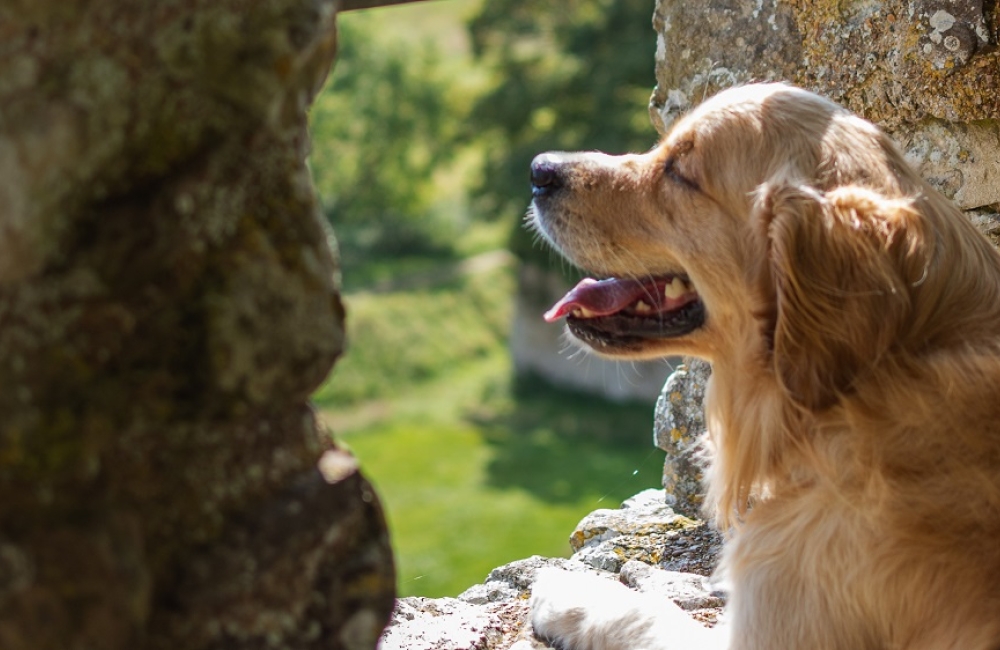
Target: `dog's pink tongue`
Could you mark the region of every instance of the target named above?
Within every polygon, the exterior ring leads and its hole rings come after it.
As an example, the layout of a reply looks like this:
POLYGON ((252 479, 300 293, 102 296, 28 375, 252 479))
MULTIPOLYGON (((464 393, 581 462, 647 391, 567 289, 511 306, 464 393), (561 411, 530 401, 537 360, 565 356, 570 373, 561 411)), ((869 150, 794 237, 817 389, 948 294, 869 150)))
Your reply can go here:
POLYGON ((606 316, 619 312, 650 293, 650 288, 645 284, 636 280, 609 279, 598 281, 588 277, 581 281, 550 309, 543 315, 546 322, 554 322, 578 309, 586 312, 588 317, 606 316))

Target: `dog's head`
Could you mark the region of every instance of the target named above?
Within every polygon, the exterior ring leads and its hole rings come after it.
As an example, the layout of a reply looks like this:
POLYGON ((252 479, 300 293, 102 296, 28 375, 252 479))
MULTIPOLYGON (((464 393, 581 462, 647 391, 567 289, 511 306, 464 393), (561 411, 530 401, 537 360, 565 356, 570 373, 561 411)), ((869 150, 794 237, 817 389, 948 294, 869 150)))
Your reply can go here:
POLYGON ((646 154, 615 156, 594 152, 541 154, 532 163, 533 204, 529 214, 534 227, 573 263, 604 280, 584 280, 546 314, 548 321, 566 317, 570 333, 600 353, 611 357, 644 358, 688 353, 715 361, 753 355, 769 366, 794 399, 811 408, 825 407, 849 387, 860 369, 885 354, 890 347, 926 336, 929 319, 913 310, 917 294, 934 290, 934 258, 943 221, 926 215, 954 209, 925 185, 879 129, 818 95, 781 84, 760 84, 724 91, 680 120, 658 146, 646 154))

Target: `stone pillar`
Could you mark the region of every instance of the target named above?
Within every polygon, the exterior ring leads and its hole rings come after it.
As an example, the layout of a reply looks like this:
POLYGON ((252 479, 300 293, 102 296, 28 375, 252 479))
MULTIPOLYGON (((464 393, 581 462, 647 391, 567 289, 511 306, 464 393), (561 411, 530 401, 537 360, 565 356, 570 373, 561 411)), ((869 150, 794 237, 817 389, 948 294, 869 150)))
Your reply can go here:
POLYGON ((266 2, 170 2, 34 0, 0 7, 0 387, 0 647, 7 649, 373 648, 393 603, 394 577, 384 522, 376 498, 351 459, 319 428, 306 400, 343 349, 343 310, 335 281, 337 269, 306 170, 305 108, 323 80, 336 51, 335 1, 273 0, 266 2))
POLYGON ((706 361, 690 358, 667 379, 656 405, 654 425, 654 439, 657 447, 666 452, 663 475, 663 483, 667 503, 679 513, 689 517, 698 518, 703 517, 704 493, 703 486, 704 470, 704 450, 702 446, 706 430, 703 405, 706 388, 711 375, 711 367, 706 361))

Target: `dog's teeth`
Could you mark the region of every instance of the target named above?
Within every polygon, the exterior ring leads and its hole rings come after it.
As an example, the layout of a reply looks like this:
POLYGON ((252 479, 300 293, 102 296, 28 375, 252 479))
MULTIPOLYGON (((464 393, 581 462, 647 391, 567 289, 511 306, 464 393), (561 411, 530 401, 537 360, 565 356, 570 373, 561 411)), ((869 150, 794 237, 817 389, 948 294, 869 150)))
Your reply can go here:
POLYGON ((640 300, 635 303, 634 308, 635 311, 641 313, 646 313, 652 311, 652 308, 642 300, 640 300))
POLYGON ((596 316, 596 313, 584 307, 579 307, 573 310, 573 316, 580 318, 592 318, 596 316))
POLYGON ((582 317, 582 312, 580 308, 574 308, 571 313, 574 317, 582 317))
POLYGON ((674 277, 671 283, 665 286, 664 294, 667 299, 677 299, 684 295, 687 291, 687 285, 680 277, 674 277))

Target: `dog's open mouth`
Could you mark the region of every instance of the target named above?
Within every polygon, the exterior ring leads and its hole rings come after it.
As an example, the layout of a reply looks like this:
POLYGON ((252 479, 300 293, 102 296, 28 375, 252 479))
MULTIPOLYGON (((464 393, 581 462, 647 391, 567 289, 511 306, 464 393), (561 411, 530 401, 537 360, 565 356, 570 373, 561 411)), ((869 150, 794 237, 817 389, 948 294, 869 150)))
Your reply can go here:
POLYGON ((589 278, 582 280, 549 310, 544 317, 547 322, 554 322, 566 316, 569 330, 579 339, 597 348, 626 347, 650 339, 675 338, 691 332, 704 324, 705 314, 704 307, 692 285, 683 276, 668 276, 643 280, 629 280, 613 278, 599 281, 589 278))

